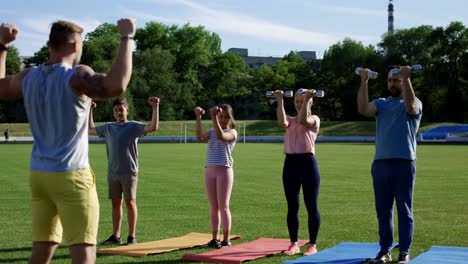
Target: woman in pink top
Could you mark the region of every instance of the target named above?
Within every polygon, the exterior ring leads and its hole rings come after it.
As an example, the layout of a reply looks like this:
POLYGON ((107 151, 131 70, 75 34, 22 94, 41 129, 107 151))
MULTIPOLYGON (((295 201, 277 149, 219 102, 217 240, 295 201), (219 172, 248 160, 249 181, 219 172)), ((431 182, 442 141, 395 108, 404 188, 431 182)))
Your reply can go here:
POLYGON ((307 90, 303 93, 296 93, 294 99, 294 103, 297 114, 295 117, 287 116, 284 109, 283 92, 277 89, 274 94, 277 101, 277 116, 279 125, 285 129, 284 150, 286 156, 283 169, 283 184, 288 207, 287 222, 291 245, 283 252, 288 255, 293 255, 301 252, 298 245, 299 219, 299 197, 301 185, 303 190, 304 200, 308 213, 309 239, 309 247, 304 251, 303 255, 309 255, 317 253, 316 244, 320 223, 320 215, 317 204, 320 181, 320 175, 315 155, 315 143, 320 125, 320 120, 318 116, 312 114, 313 98, 315 94, 315 90, 307 90))

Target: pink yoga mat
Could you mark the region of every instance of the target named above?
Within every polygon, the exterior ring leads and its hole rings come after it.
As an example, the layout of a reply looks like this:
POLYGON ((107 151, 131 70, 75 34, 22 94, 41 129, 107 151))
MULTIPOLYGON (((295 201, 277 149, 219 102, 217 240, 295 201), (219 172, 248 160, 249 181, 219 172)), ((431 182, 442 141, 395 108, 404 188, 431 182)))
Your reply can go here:
MULTIPOLYGON (((280 253, 287 249, 290 244, 290 240, 288 239, 259 238, 259 239, 246 243, 244 243, 199 254, 185 254, 182 259, 185 260, 209 262, 213 262, 231 264, 239 264, 246 261, 273 255, 280 253)), ((309 241, 301 240, 298 243, 301 247, 309 241)))

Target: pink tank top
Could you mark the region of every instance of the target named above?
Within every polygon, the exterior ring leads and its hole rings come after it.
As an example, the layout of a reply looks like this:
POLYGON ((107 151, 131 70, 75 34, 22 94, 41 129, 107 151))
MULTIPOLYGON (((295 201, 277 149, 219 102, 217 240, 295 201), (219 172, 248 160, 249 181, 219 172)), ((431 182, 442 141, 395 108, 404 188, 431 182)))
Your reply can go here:
POLYGON ((290 154, 313 153, 315 156, 315 142, 319 129, 318 125, 315 129, 308 128, 304 126, 299 123, 296 117, 288 117, 289 126, 286 129, 284 141, 284 154, 290 154))

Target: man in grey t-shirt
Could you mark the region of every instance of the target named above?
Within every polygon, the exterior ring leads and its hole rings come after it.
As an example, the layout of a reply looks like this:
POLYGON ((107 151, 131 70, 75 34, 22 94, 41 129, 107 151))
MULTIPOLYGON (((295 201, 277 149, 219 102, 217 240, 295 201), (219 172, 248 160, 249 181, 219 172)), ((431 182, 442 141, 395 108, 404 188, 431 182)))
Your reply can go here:
POLYGON ((136 232, 137 214, 136 196, 138 168, 138 155, 137 142, 139 137, 143 137, 146 133, 158 130, 159 116, 159 98, 155 97, 149 97, 148 102, 152 107, 152 119, 150 124, 144 124, 139 122, 127 120, 129 108, 127 100, 121 97, 114 100, 113 105, 113 111, 116 122, 110 123, 95 127, 92 114, 92 109, 96 107, 95 103, 92 104, 89 121, 89 134, 96 135, 105 139, 108 162, 108 175, 109 197, 112 201, 112 210, 113 234, 101 244, 121 244, 122 197, 122 192, 127 208, 128 225, 129 233, 127 240, 127 244, 133 244, 137 243, 135 236, 136 232))

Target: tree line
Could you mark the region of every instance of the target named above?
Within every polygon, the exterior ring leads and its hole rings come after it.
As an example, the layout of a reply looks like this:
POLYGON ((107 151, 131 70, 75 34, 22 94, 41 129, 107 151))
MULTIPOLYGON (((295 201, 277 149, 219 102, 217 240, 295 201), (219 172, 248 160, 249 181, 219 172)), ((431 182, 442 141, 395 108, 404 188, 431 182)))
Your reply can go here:
MULTIPOLYGON (((313 111, 325 120, 364 120, 357 112, 356 97, 360 79, 353 72, 357 66, 367 67, 381 74, 378 79, 369 81, 369 98, 387 97, 385 68, 389 65, 402 65, 421 64, 425 69, 411 77, 416 94, 423 102, 423 122, 468 122, 468 29, 460 22, 452 22, 446 27, 422 26, 398 30, 392 34, 384 34, 378 44, 365 46, 360 42, 347 38, 329 47, 324 54, 323 59, 305 61, 293 50, 273 66, 263 66, 258 69, 250 69, 239 56, 231 52, 221 52, 221 38, 215 33, 207 31, 204 27, 187 24, 183 26, 167 25, 156 22, 150 22, 138 29, 135 37, 136 43, 132 78, 125 96, 130 102, 130 118, 138 120, 150 120, 151 110, 145 99, 151 96, 161 97, 160 114, 161 120, 184 120, 193 118, 192 108, 197 105, 207 108, 222 103, 232 104, 237 119, 275 119, 275 104, 265 97, 265 91, 278 89, 295 91, 299 88, 307 88, 325 90, 325 97, 315 99, 313 111)), ((117 50, 120 39, 116 25, 104 23, 86 35, 81 63, 89 65, 98 72, 108 72, 117 50)), ((0 122, 27 122, 22 100, 14 102, 0 102, 0 122)), ((111 102, 98 102, 98 108, 94 111, 95 121, 113 121, 111 102)), ((15 47, 9 47, 7 61, 7 74, 14 74, 20 70, 19 54, 15 47)), ((45 45, 24 63, 28 65, 36 65, 47 61, 48 49, 45 45)), ((289 114, 294 112, 293 100, 287 100, 285 108, 289 114)))

